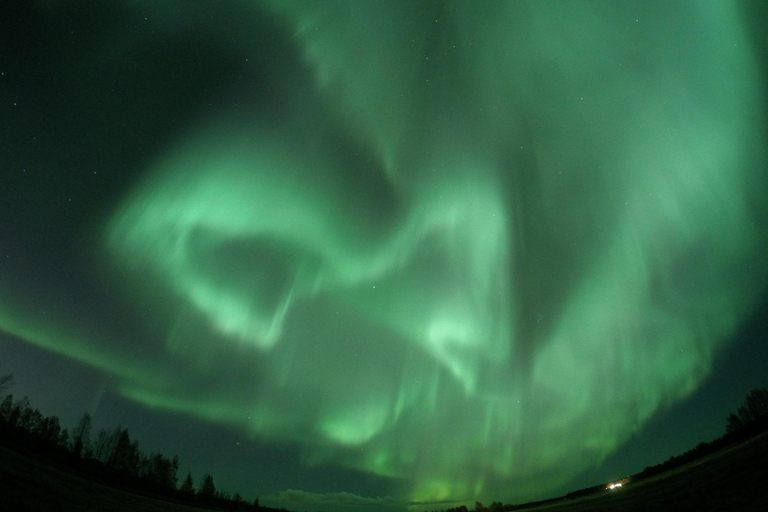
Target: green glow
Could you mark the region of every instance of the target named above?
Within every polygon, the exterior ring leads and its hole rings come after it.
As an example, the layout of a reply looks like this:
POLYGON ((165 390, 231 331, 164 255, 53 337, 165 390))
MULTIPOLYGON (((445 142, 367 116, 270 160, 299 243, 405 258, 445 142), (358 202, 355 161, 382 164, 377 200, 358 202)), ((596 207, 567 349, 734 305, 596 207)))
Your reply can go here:
MULTIPOLYGON (((300 442, 308 463, 336 462, 378 474, 403 478, 414 501, 476 497, 486 502, 511 493, 534 495, 559 485, 606 457, 658 411, 691 393, 708 373, 712 361, 764 285, 765 227, 755 220, 754 185, 766 171, 750 159, 765 148, 753 135, 763 98, 757 96, 759 80, 737 16, 728 3, 678 2, 657 19, 639 19, 610 3, 558 3, 558 17, 549 3, 450 3, 411 9, 411 3, 368 3, 355 9, 336 9, 338 2, 289 2, 274 11, 295 29, 295 40, 316 77, 317 103, 282 124, 245 123, 224 117, 204 119, 159 161, 114 212, 105 232, 105 246, 129 279, 150 274, 154 288, 137 291, 168 306, 166 346, 153 348, 165 361, 140 380, 127 350, 112 354, 82 341, 28 334, 32 341, 115 373, 126 396, 148 405, 191 413, 210 420, 241 425, 255 436, 300 442), (328 117, 348 131, 341 135, 373 156, 378 166, 349 170, 357 158, 328 151, 328 117), (216 382, 204 394, 160 375, 216 382), (362 201, 361 183, 378 183, 377 193, 362 201)), ((3 329, 25 334, 4 317, 3 329)))

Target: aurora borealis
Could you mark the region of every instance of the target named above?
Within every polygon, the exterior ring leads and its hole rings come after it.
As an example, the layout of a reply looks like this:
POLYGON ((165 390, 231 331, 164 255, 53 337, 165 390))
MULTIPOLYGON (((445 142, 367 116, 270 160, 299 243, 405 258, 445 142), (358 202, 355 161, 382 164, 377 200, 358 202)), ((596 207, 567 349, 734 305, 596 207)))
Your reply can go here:
MULTIPOLYGON (((84 366, 100 375, 98 388, 158 414, 174 414, 231 430, 264 445, 289 447, 306 467, 337 467, 382 479, 398 503, 516 500, 547 496, 615 453, 655 417, 695 393, 766 293, 768 226, 763 48, 756 45, 746 4, 723 2, 273 2, 238 2, 209 6, 185 2, 131 2, 95 19, 79 17, 91 4, 27 7, 31 29, 9 35, 2 79, 2 135, 11 151, 2 172, 13 176, 1 194, 0 331, 84 366)), ((340 485, 306 492, 356 492, 340 485)))

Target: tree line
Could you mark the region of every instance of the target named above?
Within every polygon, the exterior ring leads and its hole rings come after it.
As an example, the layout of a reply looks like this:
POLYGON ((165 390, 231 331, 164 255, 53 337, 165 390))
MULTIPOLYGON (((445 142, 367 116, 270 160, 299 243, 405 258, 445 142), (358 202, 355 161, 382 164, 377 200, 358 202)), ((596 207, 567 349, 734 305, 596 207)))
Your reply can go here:
MULTIPOLYGON (((653 466, 647 467, 639 473, 627 478, 632 481, 643 479, 683 465, 732 445, 743 442, 764 432, 768 431, 768 388, 757 388, 748 393, 742 405, 728 415, 726 422, 725 433, 720 437, 710 442, 699 443, 696 447, 680 455, 671 457, 664 462, 653 466)), ((476 502, 474 508, 469 508, 465 505, 431 512, 494 512, 511 511, 530 508, 557 502, 565 499, 569 500, 606 490, 605 484, 581 489, 569 493, 565 496, 553 498, 517 505, 494 502, 489 506, 485 506, 480 502, 476 502)))
MULTIPOLYGON (((252 503, 246 502, 237 492, 233 495, 216 488, 212 475, 206 473, 196 488, 190 472, 178 487, 179 457, 167 458, 159 452, 146 454, 140 450, 138 441, 131 439, 128 429, 119 425, 111 429, 102 428, 95 436, 91 436, 92 418, 88 412, 83 415, 71 433, 60 425, 59 419, 55 416, 48 417, 31 407, 28 398, 14 399, 12 394, 4 394, 13 383, 13 375, 5 375, 0 377, 0 439, 18 450, 46 456, 53 462, 59 462, 84 473, 90 478, 111 485, 124 487, 167 499, 194 504, 203 504, 229 510, 249 510, 258 509, 264 512, 276 510, 260 506, 257 497, 252 503)), ((743 404, 727 416, 725 434, 714 441, 701 443, 691 450, 650 467, 631 477, 635 481, 678 467, 731 445, 745 441, 768 430, 768 388, 757 388, 748 393, 743 404)), ((538 502, 515 505, 494 502, 488 507, 477 501, 473 510, 463 505, 443 512, 503 512, 547 503, 563 498, 554 498, 538 502)), ((605 489, 603 484, 569 493, 565 498, 572 499, 605 489)))
POLYGON ((721 437, 709 442, 702 442, 692 449, 680 455, 671 457, 662 463, 653 466, 647 467, 634 478, 634 479, 648 477, 681 466, 705 456, 712 454, 726 447, 743 442, 768 430, 768 387, 752 389, 746 396, 743 403, 735 412, 731 412, 726 419, 725 433, 721 437))
POLYGON ((138 441, 131 438, 128 429, 120 425, 111 429, 103 428, 92 436, 92 418, 87 411, 72 430, 62 427, 57 416, 46 416, 31 406, 28 398, 14 399, 13 395, 4 393, 13 385, 13 374, 0 376, 0 438, 7 445, 25 454, 45 457, 53 463, 84 474, 89 478, 106 484, 144 493, 156 497, 192 504, 200 504, 228 510, 253 510, 268 511, 273 509, 259 506, 258 498, 248 503, 239 493, 231 494, 216 487, 212 474, 205 474, 196 487, 190 471, 179 487, 178 483, 179 457, 168 458, 159 452, 146 454, 140 449, 138 441))

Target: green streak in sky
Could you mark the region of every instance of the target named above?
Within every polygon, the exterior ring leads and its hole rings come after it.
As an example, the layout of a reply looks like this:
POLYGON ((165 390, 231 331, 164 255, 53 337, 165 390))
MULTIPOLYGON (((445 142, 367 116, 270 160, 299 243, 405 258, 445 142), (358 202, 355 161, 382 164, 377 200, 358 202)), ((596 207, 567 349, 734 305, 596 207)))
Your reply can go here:
POLYGON ((261 122, 260 112, 204 119, 157 163, 115 212, 106 232, 107 247, 130 276, 153 276, 153 290, 138 289, 168 306, 166 356, 191 375, 222 380, 203 394, 155 379, 125 381, 123 393, 140 402, 243 426, 260 438, 290 440, 304 445, 307 463, 333 462, 404 480, 414 501, 536 495, 561 484, 606 457, 659 410, 690 394, 708 373, 713 359, 765 284, 766 230, 755 214, 766 168, 753 157, 766 147, 757 131, 763 99, 749 46, 731 3, 687 2, 648 4, 512 2, 372 3, 337 9, 344 2, 287 2, 274 11, 295 29, 295 39, 317 81, 285 90, 311 89, 280 122, 261 122), (349 151, 330 150, 341 139, 349 151))

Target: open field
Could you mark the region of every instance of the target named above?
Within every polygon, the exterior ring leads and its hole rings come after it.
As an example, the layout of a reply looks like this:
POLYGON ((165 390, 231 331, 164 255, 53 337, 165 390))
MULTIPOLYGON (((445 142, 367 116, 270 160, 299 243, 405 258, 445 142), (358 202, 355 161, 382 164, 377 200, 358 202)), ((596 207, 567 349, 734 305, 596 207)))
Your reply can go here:
POLYGON ((73 474, 0 445, 0 512, 94 512, 98 511, 121 512, 201 512, 207 509, 159 500, 110 487, 78 475, 73 474))
MULTIPOLYGON (((538 511, 567 512, 597 511, 605 512, 654 511, 768 511, 768 492, 765 485, 768 480, 768 433, 684 466, 642 481, 628 483, 619 489, 600 492, 580 498, 549 503, 525 509, 538 511)), ((73 512, 98 511, 121 512, 199 512, 206 509, 159 500, 112 488, 68 472, 0 445, 0 511, 29 512, 73 512)))
POLYGON ((525 509, 529 510, 553 512, 589 512, 672 511, 711 512, 740 511, 767 511, 768 505, 768 432, 736 446, 730 447, 683 466, 641 481, 630 482, 618 489, 608 490, 573 500, 565 500, 525 509))

